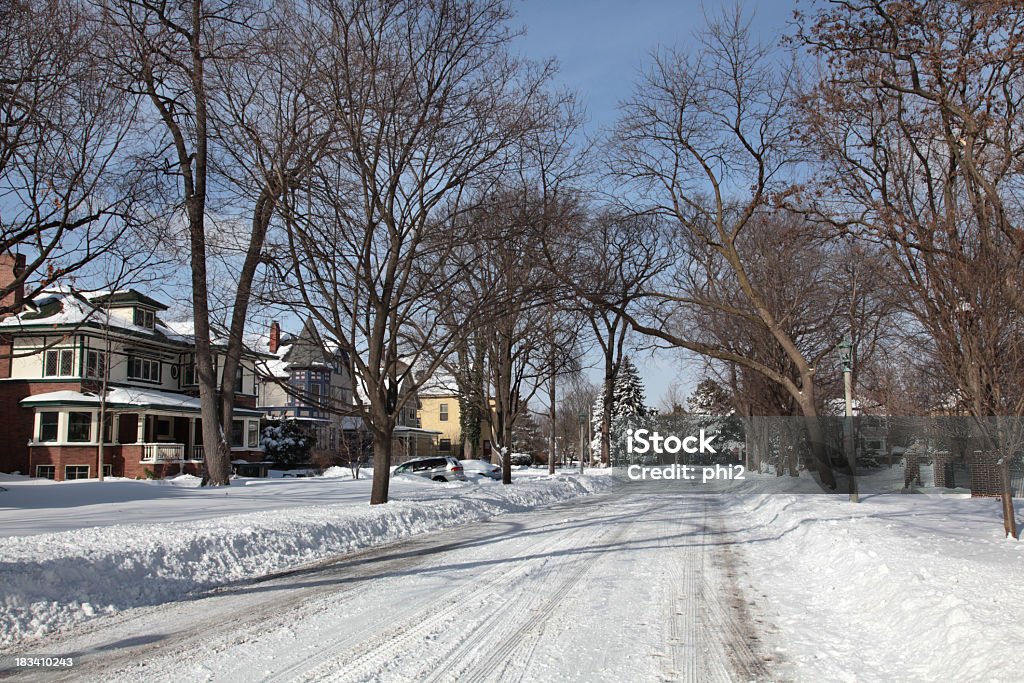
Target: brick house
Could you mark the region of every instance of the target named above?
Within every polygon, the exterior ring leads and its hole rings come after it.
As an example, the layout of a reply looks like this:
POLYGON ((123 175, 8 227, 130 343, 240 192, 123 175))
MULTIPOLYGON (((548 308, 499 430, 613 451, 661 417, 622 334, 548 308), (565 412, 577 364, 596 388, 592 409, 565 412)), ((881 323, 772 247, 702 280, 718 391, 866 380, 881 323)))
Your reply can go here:
MULTIPOLYGON (((159 318, 167 306, 137 291, 83 292, 55 287, 21 303, 21 311, 0 321, 0 437, 7 446, 0 451, 0 471, 22 473, 59 480, 97 477, 101 430, 105 476, 159 477, 181 473, 200 474, 203 457, 200 414, 191 323, 166 323, 159 318), (107 381, 106 393, 102 392, 104 375, 107 381)), ((245 354, 236 381, 236 408, 230 434, 233 461, 261 460, 255 365, 258 354, 245 354)), ((11 277, 12 258, 0 256, 0 277, 11 277)))

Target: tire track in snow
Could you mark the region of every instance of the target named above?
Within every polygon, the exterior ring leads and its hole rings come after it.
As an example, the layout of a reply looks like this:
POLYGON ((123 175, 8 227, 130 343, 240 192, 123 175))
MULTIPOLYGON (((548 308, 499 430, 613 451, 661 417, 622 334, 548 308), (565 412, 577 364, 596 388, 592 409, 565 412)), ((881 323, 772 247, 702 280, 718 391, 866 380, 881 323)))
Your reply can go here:
MULTIPOLYGON (((548 560, 546 556, 572 545, 574 541, 569 534, 552 532, 544 541, 537 541, 532 538, 518 538, 503 540, 500 544, 512 544, 512 548, 505 548, 503 552, 522 550, 536 557, 521 561, 519 567, 509 571, 506 558, 474 577, 471 588, 459 584, 442 593, 430 592, 427 598, 385 615, 355 632, 345 631, 340 637, 324 644, 327 654, 298 662, 263 679, 270 683, 281 683, 285 681, 358 681, 371 680, 385 669, 396 653, 404 653, 403 645, 427 638, 437 632, 444 632, 450 643, 453 635, 446 627, 464 617, 470 605, 483 604, 485 611, 493 601, 493 596, 508 588, 508 583, 531 574, 548 560), (392 625, 381 633, 382 622, 392 625), (335 654, 340 650, 346 654, 335 654)), ((445 642, 435 640, 430 643, 435 650, 446 647, 445 642)), ((443 564, 445 555, 438 555, 432 560, 443 564)), ((533 534, 545 530, 546 526, 533 530, 533 534)), ((456 640, 450 648, 459 646, 456 640)))
POLYGON ((519 669, 517 679, 522 679, 529 665, 533 650, 543 634, 543 627, 552 616, 557 608, 571 593, 589 571, 597 567, 600 561, 636 521, 635 516, 626 524, 619 524, 613 533, 609 531, 597 539, 604 547, 595 557, 581 556, 574 560, 572 569, 540 607, 534 609, 527 618, 499 638, 501 644, 458 676, 458 681, 478 681, 493 680, 492 676, 497 671, 497 680, 505 680, 511 664, 516 663, 519 669), (521 659, 512 656, 527 639, 527 651, 521 659))
MULTIPOLYGON (((438 552, 450 552, 488 540, 487 530, 463 528, 471 532, 459 541, 438 546, 438 534, 450 534, 447 530, 401 540, 387 546, 366 549, 299 568, 252 580, 235 587, 221 587, 186 601, 133 610, 95 621, 65 637, 48 638, 39 646, 51 651, 73 652, 80 663, 72 672, 48 671, 47 680, 78 680, 103 676, 116 678, 140 672, 139 662, 149 657, 158 657, 167 652, 221 651, 239 643, 253 633, 283 627, 329 609, 334 610, 358 596, 362 580, 372 580, 384 572, 405 572, 434 561, 438 552), (189 627, 181 629, 166 629, 164 624, 173 624, 178 613, 190 613, 189 627), (138 645, 122 647, 114 654, 106 651, 110 643, 128 640, 142 634, 138 645), (345 585, 336 586, 326 595, 316 584, 330 584, 337 579, 345 580, 345 585), (296 580, 310 585, 306 587, 290 588, 296 580), (276 596, 267 598, 267 591, 280 590, 276 596), (231 605, 228 609, 219 609, 222 604, 231 605)), ((174 674, 168 674, 165 680, 174 680, 174 674)))

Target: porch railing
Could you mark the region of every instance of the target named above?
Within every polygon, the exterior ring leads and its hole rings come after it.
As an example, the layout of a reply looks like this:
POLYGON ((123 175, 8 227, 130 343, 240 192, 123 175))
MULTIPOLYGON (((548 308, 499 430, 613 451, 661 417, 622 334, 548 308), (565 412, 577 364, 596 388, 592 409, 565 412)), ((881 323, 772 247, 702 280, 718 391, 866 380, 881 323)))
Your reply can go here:
POLYGON ((143 444, 143 449, 142 462, 147 463, 158 463, 177 462, 184 459, 185 448, 184 444, 143 444))
POLYGON ((192 446, 189 456, 189 460, 198 461, 202 461, 204 458, 204 446, 201 444, 197 444, 192 446))

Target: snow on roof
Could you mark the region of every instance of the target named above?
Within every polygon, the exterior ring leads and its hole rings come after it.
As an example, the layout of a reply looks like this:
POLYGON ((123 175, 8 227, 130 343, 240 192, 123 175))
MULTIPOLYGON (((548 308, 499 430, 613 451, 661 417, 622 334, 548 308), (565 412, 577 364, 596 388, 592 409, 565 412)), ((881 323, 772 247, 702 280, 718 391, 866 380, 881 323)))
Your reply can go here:
POLYGON ((405 435, 438 435, 443 434, 443 432, 421 428, 413 427, 402 425, 398 425, 394 427, 393 433, 398 436, 405 435))
POLYGON ((431 377, 424 382, 419 391, 421 396, 454 396, 460 393, 456 379, 452 374, 443 368, 438 368, 431 377))
POLYGON ((0 327, 11 328, 23 328, 35 325, 56 326, 79 326, 86 323, 109 326, 110 328, 148 336, 162 336, 175 341, 192 342, 191 329, 186 337, 176 330, 176 323, 164 323, 158 320, 153 329, 134 324, 132 320, 117 316, 107 316, 102 305, 105 301, 116 299, 122 303, 141 302, 152 308, 158 307, 166 309, 163 304, 132 290, 120 290, 113 292, 107 290, 79 291, 64 287, 50 287, 26 302, 26 310, 0 321, 0 327))
MULTIPOLYGON (((200 412, 200 398, 187 395, 144 388, 118 387, 108 390, 106 404, 111 407, 134 407, 192 412, 200 412)), ((35 395, 22 400, 20 404, 27 407, 47 405, 70 405, 99 406, 100 398, 97 393, 63 390, 35 395)), ((261 412, 242 408, 235 408, 236 413, 242 415, 259 415, 261 412)))

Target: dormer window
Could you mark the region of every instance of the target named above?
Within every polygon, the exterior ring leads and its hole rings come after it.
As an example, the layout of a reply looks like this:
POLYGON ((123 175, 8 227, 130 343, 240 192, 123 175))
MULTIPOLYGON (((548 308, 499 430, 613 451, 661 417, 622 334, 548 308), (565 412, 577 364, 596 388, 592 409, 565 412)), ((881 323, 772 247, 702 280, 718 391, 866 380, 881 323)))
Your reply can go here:
POLYGON ((153 329, 155 322, 154 311, 137 307, 134 310, 134 323, 135 325, 149 329, 153 329))

